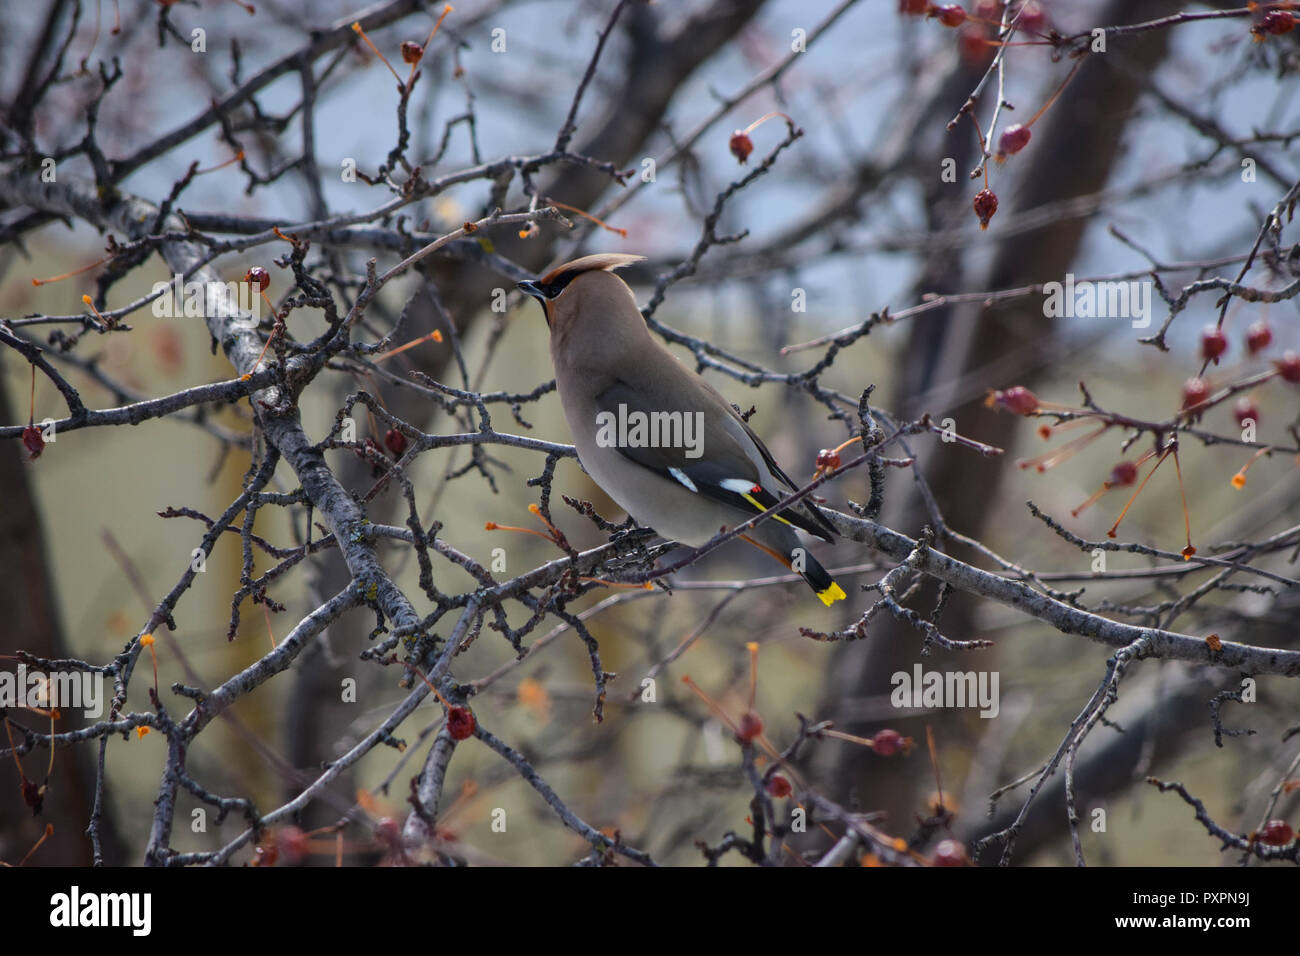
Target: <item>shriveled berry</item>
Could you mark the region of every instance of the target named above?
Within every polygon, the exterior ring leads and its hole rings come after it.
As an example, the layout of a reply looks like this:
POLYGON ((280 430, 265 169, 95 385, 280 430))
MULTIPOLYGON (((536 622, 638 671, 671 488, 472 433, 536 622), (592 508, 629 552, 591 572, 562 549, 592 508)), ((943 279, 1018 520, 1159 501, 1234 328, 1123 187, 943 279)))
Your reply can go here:
POLYGON ((999 139, 997 158, 1001 161, 1008 155, 1013 155, 1023 149, 1031 139, 1031 131, 1028 126, 1021 124, 1015 124, 1004 130, 999 139))
POLYGON ((27 453, 27 460, 31 461, 39 457, 43 451, 45 443, 41 430, 33 424, 24 428, 21 437, 22 443, 27 453))
POLYGON ((404 433, 397 429, 390 428, 386 432, 384 438, 384 445, 394 456, 399 457, 404 453, 408 445, 408 441, 407 437, 404 433))
POLYGON ((765 784, 765 788, 771 797, 780 799, 790 796, 793 791, 791 783, 784 775, 778 773, 772 775, 765 784))
POLYGON ((1211 326, 1204 329, 1202 333, 1200 349, 1202 358, 1207 361, 1212 361, 1217 365, 1219 357, 1227 351, 1228 341, 1226 336, 1221 329, 1211 326))
POLYGON ((408 64, 414 64, 420 61, 424 53, 424 47, 413 41, 408 40, 401 43, 401 53, 404 62, 408 64))
POLYGON ((1182 409, 1186 410, 1194 408, 1206 402, 1210 395, 1210 390, 1208 385, 1202 378, 1196 377, 1187 380, 1183 387, 1182 409))
POLYGON ((1270 10, 1264 16, 1260 25, 1262 32, 1274 35, 1281 35, 1292 31, 1296 25, 1296 18, 1294 13, 1281 10, 1270 10))
POLYGON ((1274 362, 1275 367, 1282 378, 1286 381, 1293 384, 1300 384, 1300 355, 1292 351, 1286 351, 1282 357, 1274 362))
POLYGON ((937 19, 943 25, 949 27, 957 27, 964 23, 967 17, 965 9, 958 5, 937 5, 929 8, 929 15, 937 19))
POLYGON ((963 844, 954 840, 943 840, 937 845, 933 859, 933 865, 937 867, 964 867, 970 865, 970 860, 963 844))
POLYGON ((872 746, 875 752, 881 756, 888 757, 896 754, 903 748, 903 736, 893 729, 884 729, 877 732, 872 739, 872 746))
POLYGON ((992 394, 992 399, 995 404, 1015 414, 1028 415, 1037 410, 1039 403, 1035 394, 1027 388, 1022 386, 1015 386, 1009 389, 996 391, 992 394))
POLYGON ((757 713, 750 711, 741 717, 738 727, 738 737, 745 742, 752 741, 763 733, 764 725, 763 721, 757 713))
POLYGON ((996 194, 991 189, 986 188, 979 191, 974 198, 973 203, 974 210, 979 220, 981 230, 987 229, 989 222, 998 209, 998 200, 996 194))
POLYGON ((1037 0, 1026 0, 1021 9, 1017 25, 1021 29, 1035 33, 1043 33, 1047 29, 1048 23, 1046 11, 1037 0))
POLYGON ((1246 420, 1252 421, 1258 424, 1259 420, 1259 413, 1258 408, 1254 400, 1248 397, 1242 397, 1234 404, 1234 416, 1239 426, 1244 428, 1246 420))
POLYGON ((461 706, 453 706, 448 709, 446 720, 449 734, 454 740, 463 741, 474 734, 476 727, 476 720, 472 712, 469 708, 461 706))
POLYGON ((256 285, 259 291, 265 291, 269 286, 270 282, 270 278, 269 274, 265 268, 256 266, 249 269, 246 273, 244 280, 249 283, 256 285))
POLYGON ((753 144, 748 134, 741 130, 737 130, 730 136, 729 145, 730 152, 741 164, 745 163, 753 150, 753 144))
POLYGON ((1107 482, 1108 487, 1124 487, 1134 483, 1138 475, 1138 466, 1130 461, 1121 461, 1114 466, 1107 482))
POLYGON ((1266 321, 1259 320, 1249 326, 1246 331, 1246 343, 1249 352, 1252 356, 1265 349, 1272 343, 1273 336, 1270 327, 1266 321))
POLYGON ((984 65, 990 61, 994 54, 994 47, 990 44, 984 28, 968 23, 959 29, 957 40, 959 53, 963 62, 969 66, 977 68, 984 65))
POLYGON ((1285 820, 1274 819, 1269 821, 1255 833, 1256 841, 1273 846, 1284 846, 1292 842, 1295 838, 1295 833, 1293 829, 1285 820))
POLYGON ((817 454, 815 462, 817 468, 822 469, 836 469, 840 467, 840 456, 834 449, 821 449, 817 454))

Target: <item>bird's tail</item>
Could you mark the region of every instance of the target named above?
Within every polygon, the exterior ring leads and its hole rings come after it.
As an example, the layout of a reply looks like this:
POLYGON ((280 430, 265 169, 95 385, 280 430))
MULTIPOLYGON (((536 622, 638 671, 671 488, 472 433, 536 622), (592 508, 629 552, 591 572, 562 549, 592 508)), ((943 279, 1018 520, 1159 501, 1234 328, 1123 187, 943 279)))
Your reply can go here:
POLYGON ((829 606, 835 602, 846 598, 846 593, 832 578, 823 566, 813 557, 805 552, 802 559, 804 564, 803 570, 798 572, 813 590, 824 605, 829 606))
POLYGON ((802 577, 810 586, 824 605, 829 606, 835 602, 846 598, 846 594, 825 569, 807 550, 798 544, 798 540, 788 528, 780 527, 776 532, 785 543, 793 543, 794 547, 782 550, 788 550, 790 556, 786 557, 781 551, 757 540, 751 535, 740 535, 742 539, 767 553, 802 577))

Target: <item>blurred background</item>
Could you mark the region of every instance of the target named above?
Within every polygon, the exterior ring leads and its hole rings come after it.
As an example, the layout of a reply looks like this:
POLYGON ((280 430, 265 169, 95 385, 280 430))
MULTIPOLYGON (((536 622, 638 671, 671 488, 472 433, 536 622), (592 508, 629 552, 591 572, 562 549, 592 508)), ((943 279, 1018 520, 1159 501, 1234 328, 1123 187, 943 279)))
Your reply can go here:
MULTIPOLYGON (((776 373, 802 373, 826 353, 781 349, 948 295, 951 301, 874 329, 842 350, 819 382, 910 421, 926 414, 1006 453, 992 458, 926 433, 908 440, 947 527, 1034 571, 1079 575, 1084 605, 1133 624, 1163 621, 1148 610, 1204 584, 1210 574, 1086 582, 1094 557, 1056 536, 1024 506, 1031 500, 1085 540, 1101 540, 1128 496, 1118 491, 1071 518, 1125 454, 1115 430, 1043 473, 1016 464, 1065 442, 1037 434, 1040 422, 985 407, 987 392, 1023 384, 1043 400, 1077 407, 1080 381, 1106 410, 1158 421, 1178 412, 1184 381, 1200 372, 1200 331, 1219 317, 1214 294, 1195 296, 1167 330, 1167 352, 1144 343, 1169 312, 1154 295, 1151 329, 1123 319, 1046 316, 1041 294, 982 295, 1076 277, 1130 276, 1176 289, 1208 274, 1235 277, 1267 214, 1298 179, 1297 34, 1252 34, 1249 17, 1208 19, 1115 36, 1078 66, 1044 38, 1234 4, 1041 1, 1020 14, 1032 25, 982 92, 976 115, 986 125, 1002 89, 1001 127, 1035 118, 1030 145, 987 172, 1000 206, 985 232, 972 212, 980 138, 961 108, 990 66, 993 4, 965 3, 966 23, 954 30, 893 0, 659 2, 624 9, 579 108, 573 151, 635 171, 626 187, 583 165, 549 164, 536 175, 542 195, 600 216, 624 236, 582 220, 571 233, 547 223, 530 239, 496 228, 481 248, 532 272, 595 250, 647 255, 627 277, 645 306, 658 278, 689 258, 718 196, 782 142, 783 119, 757 126, 745 167, 728 150, 731 133, 780 110, 805 134, 723 208, 717 232, 745 237, 707 250, 694 276, 672 284, 654 319, 776 373)), ((1011 823, 1026 794, 1004 795, 989 819, 989 794, 1048 759, 1105 674, 1107 649, 987 601, 954 595, 941 624, 948 637, 996 641, 993 650, 919 657, 920 635, 881 616, 864 642, 825 645, 798 633, 850 625, 871 601, 875 569, 840 575, 851 599, 825 612, 797 583, 733 592, 706 584, 775 574, 770 561, 732 545, 687 569, 673 595, 638 595, 589 618, 612 683, 604 723, 593 724, 591 667, 583 642, 570 630, 516 667, 510 646, 487 629, 454 665, 458 679, 486 681, 473 707, 530 760, 577 813, 671 864, 701 863, 695 843, 746 830, 751 792, 729 733, 680 682, 687 673, 735 717, 748 696, 748 642, 759 643, 757 705, 778 748, 798 732, 797 712, 867 737, 884 726, 937 746, 888 759, 843 740, 818 741, 799 754, 807 782, 907 839, 940 787, 954 817, 945 834, 968 841, 1011 823), (927 670, 996 670, 1001 713, 893 708, 890 676, 921 661, 927 670), (655 706, 637 701, 640 678, 690 636, 689 649, 659 672, 655 706)), ((203 526, 157 515, 171 505, 217 516, 239 493, 249 462, 247 406, 64 435, 28 464, 16 440, 3 444, 4 603, 11 619, 0 648, 105 662, 122 649, 187 566, 203 526)), ((179 3, 120 2, 121 33, 111 33, 114 3, 45 1, 7 5, 0 51, 6 158, 68 150, 82 139, 104 61, 124 71, 99 104, 94 137, 109 159, 130 157, 361 7, 337 0, 179 3), (32 117, 14 111, 31 82, 49 86, 32 117)), ((1227 828, 1249 833, 1297 753, 1295 681, 1261 677, 1256 704, 1224 704, 1224 722, 1256 731, 1215 745, 1209 699, 1240 686, 1238 674, 1151 661, 1131 671, 1111 718, 1082 748, 1077 776, 1082 816, 1104 809, 1106 831, 1082 833, 1089 861, 1110 865, 1231 863, 1183 804, 1140 783, 1148 773, 1183 781, 1227 828)), ((409 111, 410 156, 427 178, 552 148, 614 2, 468 2, 449 14, 427 53, 409 111)), ((349 614, 286 673, 241 701, 189 754, 189 772, 211 791, 276 808, 385 717, 403 696, 397 672, 360 663, 374 616, 349 614), (357 701, 339 700, 343 677, 359 681, 357 701)), ((228 235, 221 217, 292 224, 375 209, 392 198, 387 185, 344 180, 348 161, 372 174, 397 142, 395 79, 364 44, 353 42, 316 59, 314 161, 254 190, 235 164, 197 177, 175 204, 205 233, 228 235)), ((507 312, 493 311, 494 292, 514 285, 490 260, 448 256, 388 287, 370 315, 382 335, 405 308, 408 336, 447 330, 387 363, 465 388, 450 342, 459 339, 472 388, 526 393, 552 378, 540 310, 511 294, 507 312)), ((276 615, 245 600, 235 641, 225 639, 242 557, 233 534, 214 553, 158 646, 160 687, 194 674, 209 688, 255 660, 347 579, 336 554, 313 559, 275 584, 276 615)), ((550 543, 483 524, 527 525, 543 455, 492 447, 494 489, 459 451, 422 454, 411 470, 423 519, 443 522, 442 537, 486 564, 501 547, 511 576, 559 555, 550 543)), ((159 318, 141 309, 122 334, 87 334, 60 360, 44 326, 23 327, 97 409, 231 377, 200 321, 159 318)), ((487 748, 462 746, 451 763, 440 827, 488 863, 565 863, 585 850, 524 781, 487 748)), ((1294 454, 1261 459, 1240 492, 1229 483, 1250 452, 1184 440, 1180 464, 1197 547, 1269 537, 1300 519, 1294 454)), ((159 203, 193 163, 215 168, 233 156, 232 135, 262 176, 298 159, 304 135, 300 76, 287 69, 247 103, 117 180, 119 189, 159 203)), ((23 228, 23 209, 1 210, 0 318, 80 314, 96 273, 32 285, 102 258, 105 238, 78 221, 23 228)), ((83 831, 93 788, 92 744, 61 752, 42 819, 22 806, 11 760, 0 778, 0 859, 17 862, 51 819, 57 832, 32 863, 89 863, 83 831)), ((850 434, 800 389, 709 371, 705 376, 742 409, 796 481, 812 476, 816 453, 850 434)), ((303 829, 327 825, 358 804, 369 818, 400 817, 441 710, 428 703, 401 728, 407 752, 380 747, 302 815, 303 829)), ((140 862, 166 744, 160 734, 108 743, 106 853, 110 862, 140 862)), ((1296 592, 1213 590, 1165 627, 1257 644, 1297 647, 1296 592)), ((1233 301, 1224 324, 1231 350, 1205 374, 1215 385, 1245 378, 1300 342, 1294 304, 1233 301), (1246 354, 1245 327, 1263 318, 1274 333, 1267 355, 1246 354)), ((363 387, 416 427, 448 434, 463 426, 390 380, 343 373, 320 379, 301 399, 306 434, 323 439, 346 395, 363 387)), ((1165 466, 1126 515, 1119 538, 1174 552, 1184 545, 1179 485, 1165 466)), ((1058 775, 1028 813, 1014 862, 1054 866, 1073 860, 1058 775)), ((503 200, 480 178, 404 208, 405 227, 444 233, 503 200)), ((1297 391, 1277 379, 1255 389, 1261 443, 1296 446, 1297 391)), ((889 469, 882 521, 913 537, 933 518, 911 473, 889 469)), ((443 5, 413 3, 369 37, 403 73, 399 44, 427 36, 443 5)), ((199 801, 184 793, 172 845, 181 852, 218 848, 244 829, 241 819, 192 827, 199 801)), ((520 409, 530 431, 494 405, 497 429, 569 442, 557 398, 551 393, 520 409)), ((4 425, 27 424, 31 367, 12 349, 0 354, 4 425)), ((273 273, 272 300, 288 291, 282 243, 225 254, 214 265, 231 281, 259 264, 273 273)), ((370 255, 391 266, 395 249, 320 245, 310 260, 360 276, 370 255)), ((115 308, 171 277, 156 255, 112 287, 115 308)), ((558 465, 554 489, 623 516, 569 459, 558 465)), ((557 503, 556 520, 578 548, 605 540, 587 519, 557 503)), ((346 486, 365 494, 374 478, 349 451, 326 455, 346 486)), ((413 556, 394 544, 380 554, 407 594, 419 595, 413 556)), ((868 550, 847 542, 817 552, 831 569, 874 565, 868 550)), ((285 547, 294 539, 284 511, 262 510, 254 532, 285 547)), ((869 497, 863 473, 823 488, 831 508, 869 497)), ((66 414, 55 387, 37 376, 34 419, 66 414)), ((1292 282, 1288 262, 1263 261, 1250 278, 1260 288, 1292 282)), ((1202 428, 1231 436, 1240 430, 1228 405, 1207 413, 1202 428)), ((371 507, 375 522, 405 520, 391 490, 371 507)), ((1111 552, 1106 570, 1147 569, 1156 559, 1111 552)), ((472 589, 471 577, 443 563, 444 591, 472 589)), ((148 682, 137 672, 127 708, 149 709, 148 682)), ((374 862, 381 848, 359 837, 346 862, 374 862)), ((91 176, 87 156, 69 155, 58 175, 91 176)), ((990 561, 954 540, 943 549, 984 568, 990 561)), ((49 754, 37 749, 23 764, 39 780, 49 754)), ((318 333, 297 313, 289 329, 303 341, 318 333)), ((527 205, 516 177, 502 204, 527 205)), ((1294 793, 1273 814, 1295 817, 1294 793)), ((1285 553, 1267 567, 1293 574, 1285 553)), ((189 705, 164 691, 174 716, 189 705)))

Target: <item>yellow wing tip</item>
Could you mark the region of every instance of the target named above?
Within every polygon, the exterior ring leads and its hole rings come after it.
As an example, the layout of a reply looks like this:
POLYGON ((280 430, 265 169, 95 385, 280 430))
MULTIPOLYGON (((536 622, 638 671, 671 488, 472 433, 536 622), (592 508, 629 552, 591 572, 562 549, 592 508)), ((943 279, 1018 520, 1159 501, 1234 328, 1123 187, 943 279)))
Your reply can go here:
POLYGON ((847 595, 837 583, 832 582, 830 586, 816 593, 825 606, 831 606, 834 602, 845 599, 847 595))

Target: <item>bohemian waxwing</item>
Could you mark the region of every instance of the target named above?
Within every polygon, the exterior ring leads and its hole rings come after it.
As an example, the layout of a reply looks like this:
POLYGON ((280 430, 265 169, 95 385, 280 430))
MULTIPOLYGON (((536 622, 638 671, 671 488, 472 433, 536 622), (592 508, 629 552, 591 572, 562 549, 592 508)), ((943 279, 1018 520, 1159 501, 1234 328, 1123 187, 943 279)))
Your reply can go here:
MULTIPOLYGON (((644 258, 636 255, 597 253, 560 265, 539 280, 519 282, 518 287, 541 302, 550 331, 550 345, 558 392, 581 464, 596 483, 635 519, 671 540, 697 548, 724 528, 734 527, 773 505, 796 487, 755 433, 728 402, 697 374, 683 366, 650 334, 630 288, 611 271, 644 258)), ((801 574, 826 606, 845 597, 845 592, 800 544, 795 527, 830 542, 835 530, 814 504, 806 500, 752 527, 744 537, 801 574)))

